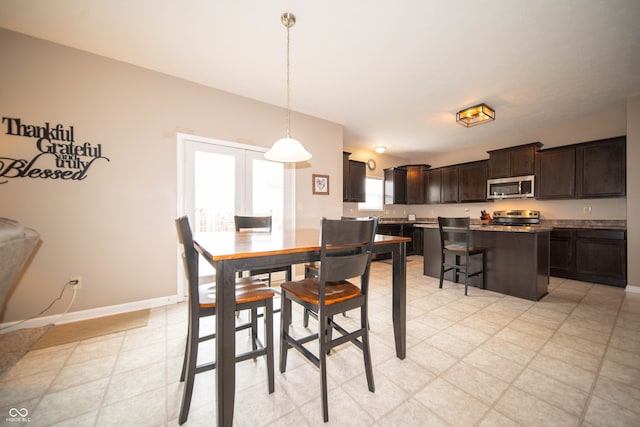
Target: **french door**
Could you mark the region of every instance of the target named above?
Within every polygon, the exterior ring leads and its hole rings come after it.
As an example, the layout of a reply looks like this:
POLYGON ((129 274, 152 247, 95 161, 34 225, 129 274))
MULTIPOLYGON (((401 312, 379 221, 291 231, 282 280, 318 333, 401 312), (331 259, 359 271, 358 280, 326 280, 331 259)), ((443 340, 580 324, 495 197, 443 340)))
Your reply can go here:
MULTIPOLYGON (((219 231, 234 231, 234 215, 271 215, 273 220, 273 230, 280 230, 295 222, 293 206, 295 190, 294 169, 285 167, 283 163, 269 161, 264 158, 265 148, 178 133, 178 215, 187 214, 194 232, 219 231)), ((179 280, 178 295, 183 295, 184 280, 179 280)), ((201 269, 210 272, 209 266, 201 262, 201 269)), ((182 274, 182 265, 180 260, 178 277, 182 274)))

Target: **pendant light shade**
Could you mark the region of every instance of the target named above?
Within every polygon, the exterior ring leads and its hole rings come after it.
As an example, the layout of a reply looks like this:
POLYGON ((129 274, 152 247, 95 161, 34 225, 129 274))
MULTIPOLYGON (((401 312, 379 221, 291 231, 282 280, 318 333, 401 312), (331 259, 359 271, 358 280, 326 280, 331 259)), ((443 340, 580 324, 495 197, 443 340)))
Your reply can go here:
POLYGON ((269 160, 283 162, 298 162, 310 159, 312 156, 302 145, 298 140, 289 137, 282 138, 275 142, 271 149, 264 154, 264 157, 269 160))
POLYGON ((287 97, 286 101, 287 113, 287 122, 286 137, 282 138, 275 142, 271 149, 264 154, 265 158, 272 161, 285 162, 299 162, 309 160, 312 156, 302 145, 300 142, 290 136, 290 28, 295 24, 296 20, 295 16, 290 13, 283 13, 281 17, 281 22, 287 29, 287 79, 286 83, 287 89, 287 97))

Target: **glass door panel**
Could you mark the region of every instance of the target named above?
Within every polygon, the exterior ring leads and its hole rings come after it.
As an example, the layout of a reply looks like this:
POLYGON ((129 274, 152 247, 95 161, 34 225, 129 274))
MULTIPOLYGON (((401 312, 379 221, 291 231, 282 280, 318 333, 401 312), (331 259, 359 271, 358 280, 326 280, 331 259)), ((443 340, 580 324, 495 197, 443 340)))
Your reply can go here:
POLYGON ((233 218, 236 211, 236 159, 235 155, 222 154, 205 151, 194 151, 194 230, 198 232, 209 231, 234 231, 234 226, 233 218))

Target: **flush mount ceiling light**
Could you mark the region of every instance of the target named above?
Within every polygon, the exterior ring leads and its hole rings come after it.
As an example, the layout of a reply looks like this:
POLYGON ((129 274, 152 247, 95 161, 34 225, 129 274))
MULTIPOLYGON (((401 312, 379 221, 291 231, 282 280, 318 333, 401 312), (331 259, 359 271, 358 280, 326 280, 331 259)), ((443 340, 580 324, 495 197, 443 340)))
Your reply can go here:
POLYGON ((310 159, 313 156, 304 148, 300 142, 290 136, 290 28, 296 23, 296 19, 294 15, 290 13, 283 13, 281 16, 281 22, 287 29, 287 45, 286 49, 287 63, 287 76, 286 85, 287 89, 286 96, 286 108, 287 122, 286 137, 282 138, 275 142, 271 149, 264 154, 264 157, 269 160, 281 162, 298 162, 310 159))
POLYGON ((386 148, 385 146, 377 146, 374 148, 375 152, 376 152, 380 154, 385 152, 386 148))
POLYGON ((469 127, 495 120, 495 111, 484 103, 467 108, 456 113, 456 122, 466 127, 469 127))

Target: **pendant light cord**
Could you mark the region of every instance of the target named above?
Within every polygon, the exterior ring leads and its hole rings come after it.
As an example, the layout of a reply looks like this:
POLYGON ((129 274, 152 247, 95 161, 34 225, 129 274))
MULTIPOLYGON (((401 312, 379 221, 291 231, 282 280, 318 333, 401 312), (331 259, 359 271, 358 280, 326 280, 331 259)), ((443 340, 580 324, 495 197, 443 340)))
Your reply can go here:
POLYGON ((286 82, 287 90, 286 100, 287 114, 287 132, 286 134, 287 138, 290 138, 290 25, 287 25, 287 53, 286 51, 287 59, 287 78, 286 82))

